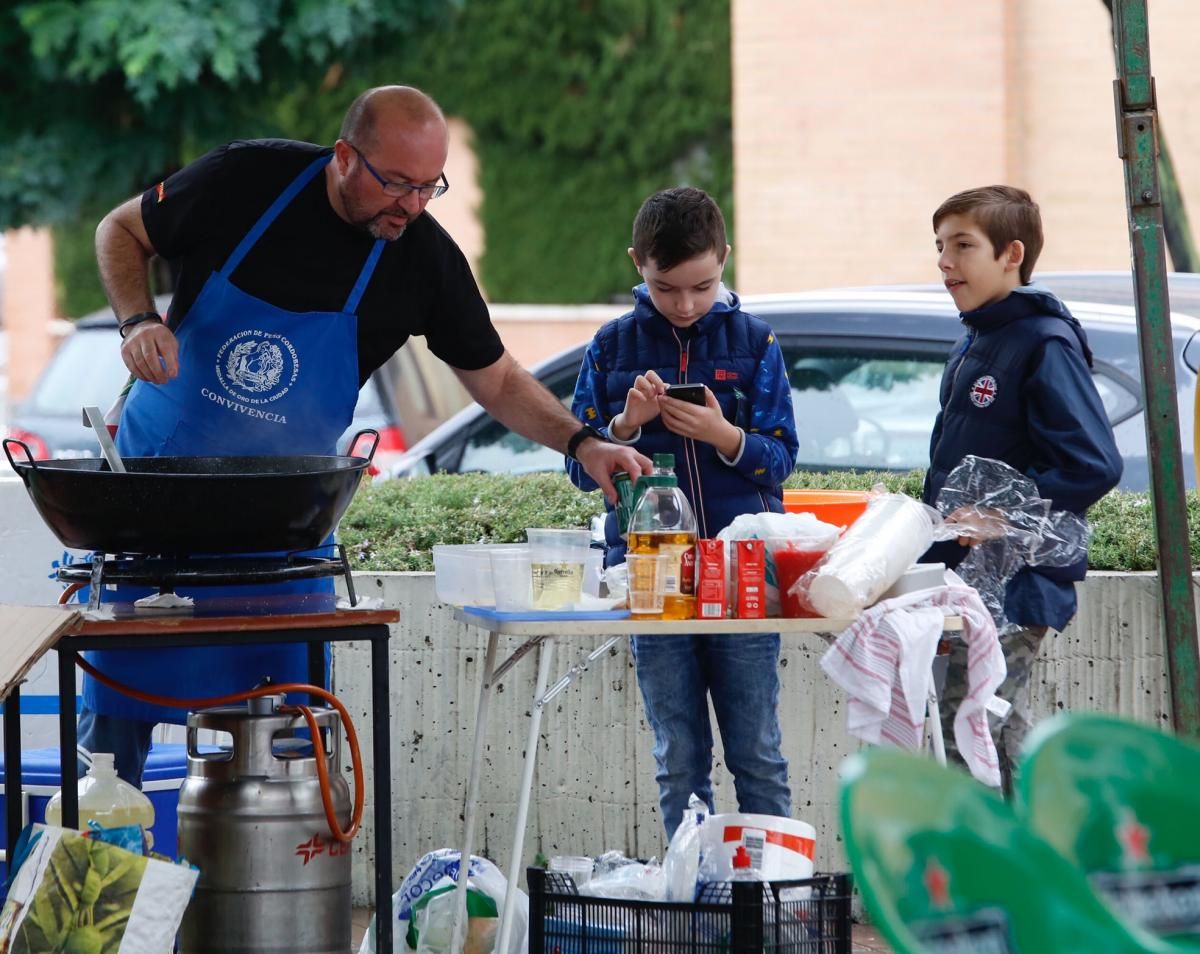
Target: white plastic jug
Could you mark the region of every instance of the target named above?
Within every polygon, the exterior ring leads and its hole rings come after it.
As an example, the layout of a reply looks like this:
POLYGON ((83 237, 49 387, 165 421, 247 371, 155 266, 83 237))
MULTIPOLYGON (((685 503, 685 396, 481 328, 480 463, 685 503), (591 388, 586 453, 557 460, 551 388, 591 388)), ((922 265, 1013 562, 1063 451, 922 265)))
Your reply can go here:
MULTIPOLYGON (((116 772, 114 755, 110 753, 94 753, 87 773, 78 781, 79 829, 87 832, 91 820, 106 828, 140 825, 146 832, 149 843, 149 830, 155 822, 155 810, 150 800, 143 792, 121 779, 116 772)), ((48 802, 46 810, 46 823, 54 826, 61 826, 61 788, 48 802)))

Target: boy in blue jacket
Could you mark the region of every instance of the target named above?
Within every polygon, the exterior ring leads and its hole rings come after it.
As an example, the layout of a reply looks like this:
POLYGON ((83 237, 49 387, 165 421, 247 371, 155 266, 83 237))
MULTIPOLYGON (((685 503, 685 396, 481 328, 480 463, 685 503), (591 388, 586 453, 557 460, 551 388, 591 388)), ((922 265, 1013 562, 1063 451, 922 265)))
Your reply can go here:
MULTIPOLYGON (((675 188, 649 196, 635 217, 630 255, 645 283, 634 288, 634 310, 600 328, 584 357, 573 400, 573 413, 614 442, 634 445, 642 454, 673 453, 680 485, 696 513, 699 538, 712 538, 740 513, 782 512, 782 482, 794 467, 798 445, 789 384, 781 350, 767 323, 741 310, 738 296, 720 282, 729 251, 722 211, 708 195, 695 188, 675 188), (666 396, 668 384, 700 383, 705 386, 703 407, 666 396)), ((779 634, 634 637, 632 649, 647 716, 653 729, 661 810, 668 839, 675 832, 693 791, 714 811, 711 778, 713 736, 707 709, 711 697, 741 812, 789 816, 790 793, 777 713, 779 634)), ((609 565, 623 561, 625 550, 610 503, 606 523, 609 565)), ((574 461, 567 460, 568 476, 584 491, 597 486, 574 461)))
MULTIPOLYGON (((1034 481, 1041 496, 1052 501, 1052 508, 1081 515, 1119 482, 1123 466, 1106 413, 1091 377, 1092 356, 1084 330, 1056 295, 1029 281, 1043 243, 1039 209, 1026 191, 1007 186, 993 186, 960 192, 946 200, 933 215, 939 269, 966 328, 944 371, 923 498, 933 505, 950 471, 968 454, 1001 460, 1034 481)), ((993 726, 1004 790, 1010 792, 1019 745, 1030 727, 1029 682, 1034 659, 1048 628, 1062 631, 1077 610, 1074 582, 1085 578, 1087 558, 1067 567, 1024 567, 1007 585, 1004 612, 1010 624, 1000 637, 1009 673, 996 694, 1013 705, 1006 722, 993 726)), ((953 719, 967 690, 965 643, 955 640, 941 710, 948 757, 963 761, 953 743, 953 719)), ((978 539, 968 536, 932 547, 923 559, 957 566, 978 539)))

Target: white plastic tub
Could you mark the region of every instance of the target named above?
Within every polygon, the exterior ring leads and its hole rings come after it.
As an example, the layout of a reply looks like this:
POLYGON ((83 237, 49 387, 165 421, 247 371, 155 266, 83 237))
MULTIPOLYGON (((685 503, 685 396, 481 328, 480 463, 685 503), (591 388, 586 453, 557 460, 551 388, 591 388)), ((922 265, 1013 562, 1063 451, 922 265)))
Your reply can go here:
POLYGON ((469 544, 465 545, 434 545, 433 550, 436 595, 445 603, 462 606, 495 606, 495 599, 492 580, 491 553, 498 551, 519 551, 528 548, 522 544, 469 544))

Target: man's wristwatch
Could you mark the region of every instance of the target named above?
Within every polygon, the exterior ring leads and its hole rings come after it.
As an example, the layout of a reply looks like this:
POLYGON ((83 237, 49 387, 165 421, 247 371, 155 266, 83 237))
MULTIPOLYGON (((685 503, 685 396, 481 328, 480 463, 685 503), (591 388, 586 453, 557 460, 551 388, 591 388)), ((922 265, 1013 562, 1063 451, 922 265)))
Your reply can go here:
POLYGON ((571 437, 568 442, 566 450, 566 456, 574 460, 578 460, 576 453, 579 446, 584 440, 591 438, 606 442, 604 435, 594 427, 585 424, 576 432, 571 437))

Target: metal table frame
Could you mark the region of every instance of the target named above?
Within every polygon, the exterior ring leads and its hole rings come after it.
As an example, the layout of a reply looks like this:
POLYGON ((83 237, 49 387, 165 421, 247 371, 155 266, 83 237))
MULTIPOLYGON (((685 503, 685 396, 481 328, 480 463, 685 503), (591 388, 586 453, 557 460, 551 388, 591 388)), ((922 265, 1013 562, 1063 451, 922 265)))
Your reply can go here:
MULTIPOLYGON (((78 769, 76 757, 77 732, 75 714, 75 657, 82 650, 123 650, 304 642, 308 647, 310 680, 316 685, 324 685, 324 642, 368 640, 371 644, 372 757, 374 765, 375 885, 376 909, 390 915, 392 887, 391 789, 389 667, 389 623, 399 618, 396 611, 348 610, 298 615, 277 628, 245 629, 245 618, 158 617, 140 613, 136 619, 86 616, 57 643, 59 688, 59 738, 61 761, 62 825, 69 828, 78 825, 78 769), (147 629, 164 621, 175 624, 181 619, 206 626, 195 631, 147 629)), ((23 825, 22 814, 19 693, 15 688, 6 700, 4 733, 8 831, 10 848, 23 825)), ((376 954, 392 954, 392 917, 376 917, 376 954)))
MULTIPOLYGON (((460 859, 470 859, 478 810, 481 770, 491 696, 499 679, 537 646, 541 648, 518 799, 513 845, 506 874, 507 886, 495 951, 508 951, 543 709, 546 705, 622 637, 690 634, 777 633, 784 635, 800 633, 838 634, 854 621, 850 619, 737 619, 705 620, 571 619, 522 618, 474 607, 455 609, 455 620, 489 631, 480 687, 470 773, 468 778, 460 859), (606 637, 605 641, 548 687, 556 640, 564 637, 606 637), (504 662, 496 664, 498 642, 501 635, 524 639, 504 662)), ((461 954, 465 939, 466 894, 469 863, 460 862, 455 924, 450 947, 452 954, 461 954)), ((934 753, 944 762, 935 697, 930 715, 936 728, 934 753)), ((950 632, 962 630, 961 616, 946 616, 944 630, 950 632)))

